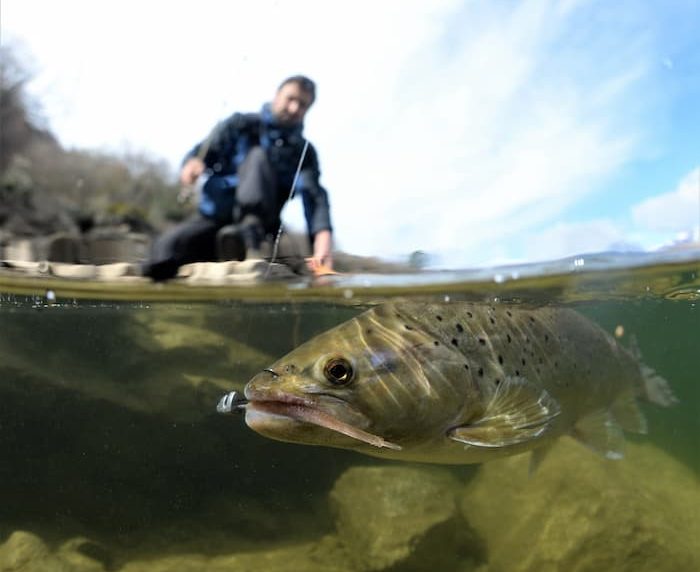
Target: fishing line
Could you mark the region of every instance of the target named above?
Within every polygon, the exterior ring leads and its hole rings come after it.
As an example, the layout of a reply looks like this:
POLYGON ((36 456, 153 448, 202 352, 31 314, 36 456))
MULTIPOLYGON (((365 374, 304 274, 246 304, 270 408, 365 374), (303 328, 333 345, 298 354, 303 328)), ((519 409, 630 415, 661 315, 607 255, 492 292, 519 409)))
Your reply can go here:
MULTIPOLYGON (((288 198, 288 202, 294 198, 296 185, 298 181, 302 167, 309 145, 309 141, 305 140, 303 148, 291 186, 288 198)), ((284 228, 281 222, 273 245, 272 255, 267 268, 264 278, 267 279, 271 270, 272 265, 277 258, 281 238, 284 228)))
MULTIPOLYGON (((305 140, 289 193, 288 200, 293 200, 295 193, 295 189, 309 145, 309 141, 305 140)), ((277 260, 280 240, 283 230, 283 226, 281 222, 275 240, 271 258, 266 269, 263 280, 268 280, 273 263, 277 260)), ((220 412, 231 411, 233 406, 231 400, 235 392, 222 398, 217 408, 220 412)), ((249 338, 253 320, 253 314, 251 311, 244 325, 244 339, 249 338)), ((294 315, 295 319, 294 326, 295 331, 299 328, 300 315, 295 310, 294 315)), ((203 143, 203 147, 208 147, 214 135, 216 128, 215 128, 208 139, 203 143)), ((241 399, 239 394, 236 399, 241 399)), ((292 336, 296 337, 295 332, 292 336)))
MULTIPOLYGON (((288 196, 288 200, 293 200, 295 193, 295 189, 309 145, 309 141, 305 140, 304 144, 291 186, 290 191, 288 196)), ((279 245, 283 231, 283 226, 281 222, 275 239, 271 258, 266 269, 263 280, 268 280, 273 264, 278 258, 279 245)), ((300 324, 300 314, 295 310, 293 314, 295 318, 292 335, 296 338, 298 329, 300 324)), ((245 325, 245 338, 249 337, 250 332, 252 325, 252 314, 245 325)), ((231 407, 231 403, 223 403, 227 396, 224 396, 217 407, 218 411, 224 411, 218 407, 228 407, 230 412, 231 407)), ((292 308, 295 308, 293 304, 292 308)))

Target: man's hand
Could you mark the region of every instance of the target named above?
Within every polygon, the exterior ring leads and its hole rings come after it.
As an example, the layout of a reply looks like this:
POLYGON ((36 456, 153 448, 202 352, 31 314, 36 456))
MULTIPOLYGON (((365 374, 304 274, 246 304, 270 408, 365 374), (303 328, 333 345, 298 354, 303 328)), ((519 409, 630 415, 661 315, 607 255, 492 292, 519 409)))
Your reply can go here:
POLYGON ((204 171, 206 167, 203 161, 197 157, 193 157, 186 162, 181 169, 180 178, 180 182, 184 185, 191 185, 195 183, 198 178, 204 171))
POLYGON ((313 256, 307 260, 307 265, 312 272, 316 275, 330 274, 333 273, 332 242, 332 236, 330 230, 322 230, 317 233, 314 238, 314 249, 313 256))

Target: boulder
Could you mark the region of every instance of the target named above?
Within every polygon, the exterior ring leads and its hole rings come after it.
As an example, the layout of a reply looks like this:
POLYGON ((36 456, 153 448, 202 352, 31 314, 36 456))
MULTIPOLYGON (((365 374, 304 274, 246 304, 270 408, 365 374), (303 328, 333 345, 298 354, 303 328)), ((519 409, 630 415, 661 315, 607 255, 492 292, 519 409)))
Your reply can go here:
POLYGON ((198 262, 185 265, 180 268, 177 276, 189 284, 257 284, 263 282, 282 280, 293 280, 299 277, 288 265, 277 263, 271 263, 261 259, 249 259, 242 261, 210 262, 198 262))
POLYGON ((621 461, 611 461, 598 456, 571 439, 565 438, 556 444, 533 476, 528 478, 528 454, 486 463, 462 494, 461 507, 464 516, 488 545, 489 572, 594 572, 605 570, 620 572, 655 572, 688 570, 700 570, 700 552, 697 547, 700 536, 700 487, 697 476, 689 469, 654 446, 629 444, 626 458, 621 461))
POLYGON ((265 548, 208 558, 196 553, 187 553, 156 558, 133 560, 120 569, 120 572, 288 572, 354 572, 343 563, 342 558, 337 556, 336 547, 332 540, 326 541, 322 540, 318 542, 309 542, 274 548, 265 548))
POLYGON ((28 532, 22 531, 14 531, 3 544, 0 544, 0 571, 5 572, 37 569, 32 567, 37 566, 38 562, 45 560, 49 555, 49 550, 45 543, 37 536, 28 532))
POLYGON ((105 557, 106 552, 98 548, 97 544, 83 538, 77 538, 67 541, 55 551, 51 551, 41 538, 31 533, 23 531, 15 531, 0 547, 0 572, 104 572, 105 568, 101 559, 105 557), (94 555, 99 554, 99 558, 94 555))
MULTIPOLYGON (((221 323, 221 308, 203 305, 196 311, 187 307, 156 305, 150 308, 123 308, 93 313, 64 305, 53 308, 49 316, 31 309, 4 320, 5 335, 0 340, 0 375, 6 381, 0 389, 0 398, 6 391, 15 391, 26 395, 27 404, 37 395, 48 396, 76 392, 86 398, 105 401, 144 413, 158 413, 179 421, 200 420, 214 414, 217 401, 225 393, 233 389, 241 390, 246 381, 274 359, 234 338, 211 323, 221 323), (53 333, 58 325, 76 336, 57 336, 53 333), (17 382, 18 371, 28 378, 17 382), (48 349, 37 354, 37 347, 48 349)), ((231 330, 250 330, 250 320, 236 313, 230 313, 231 330)), ((66 275, 73 268, 94 269, 94 267, 51 264, 52 272, 66 275)))
POLYGON ((337 534, 354 569, 360 571, 411 571, 438 570, 442 572, 465 569, 460 561, 462 553, 469 553, 468 530, 458 511, 456 501, 460 485, 457 479, 445 469, 402 466, 352 467, 337 480, 330 494, 331 504, 336 516, 337 534))

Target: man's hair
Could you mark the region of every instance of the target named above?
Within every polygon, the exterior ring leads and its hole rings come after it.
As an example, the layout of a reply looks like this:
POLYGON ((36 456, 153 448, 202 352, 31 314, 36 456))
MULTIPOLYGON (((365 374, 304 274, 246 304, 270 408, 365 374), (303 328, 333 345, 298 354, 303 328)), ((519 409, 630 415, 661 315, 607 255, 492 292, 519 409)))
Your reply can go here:
POLYGON ((315 101, 316 95, 316 87, 315 82, 306 76, 302 75, 294 75, 285 79, 280 83, 278 87, 278 91, 287 84, 292 83, 296 83, 302 90, 311 95, 312 103, 315 101))

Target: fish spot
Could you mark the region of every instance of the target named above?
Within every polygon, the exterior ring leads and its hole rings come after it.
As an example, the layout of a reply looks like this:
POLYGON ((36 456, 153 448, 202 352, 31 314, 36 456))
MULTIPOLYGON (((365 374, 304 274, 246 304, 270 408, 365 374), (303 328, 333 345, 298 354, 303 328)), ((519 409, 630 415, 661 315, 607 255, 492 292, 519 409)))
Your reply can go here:
POLYGON ((503 365, 504 361, 503 357, 501 356, 503 355, 499 355, 498 358, 498 360, 499 364, 503 365))
POLYGON ((415 329, 411 326, 407 324, 404 324, 405 329, 411 331, 415 329))
POLYGON ((496 386, 500 385, 501 381, 500 379, 496 378, 495 381, 495 385, 498 385, 496 386))
POLYGON ((507 334, 507 342, 510 343, 512 342, 512 339, 510 334, 507 334))
POLYGON ((470 318, 474 317, 473 316, 472 312, 468 311, 467 312, 467 316, 470 318))
POLYGON ((465 370, 469 371, 468 370, 470 369, 468 364, 465 363, 464 366, 465 370))
POLYGON ((480 337, 478 339, 479 344, 484 345, 486 345, 486 340, 484 338, 480 337))
POLYGON ((456 338, 452 338, 451 340, 451 344, 455 346, 456 347, 458 346, 458 342, 456 338))
POLYGON ((521 362, 524 367, 526 365, 526 361, 525 358, 523 358, 522 357, 521 362))
POLYGON ((490 321, 492 325, 496 325, 494 324, 496 323, 494 318, 492 317, 490 317, 490 321))
POLYGON ((531 323, 535 323, 535 321, 534 317, 530 316, 529 319, 531 323))
POLYGON ((460 333, 462 333, 464 330, 463 326, 459 323, 457 323, 456 326, 457 331, 460 333))
POLYGON ((370 328, 369 327, 366 331, 367 336, 368 335, 372 335, 373 334, 373 330, 370 328))
POLYGON ((480 377, 483 377, 484 373, 484 372, 483 368, 480 367, 477 372, 480 377))
POLYGON ((443 319, 441 315, 436 315, 436 319, 439 321, 442 321, 443 319))
POLYGON ((506 313, 508 317, 512 317, 512 313, 508 310, 507 309, 506 313))
POLYGON ((440 345, 439 341, 435 340, 434 342, 433 340, 433 345, 437 347, 438 346, 440 345))
POLYGON ((515 376, 518 377, 520 376, 520 371, 516 369, 515 372, 515 376))

